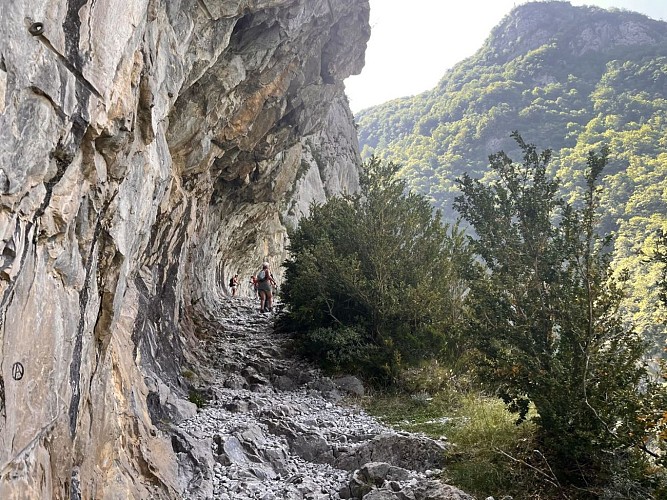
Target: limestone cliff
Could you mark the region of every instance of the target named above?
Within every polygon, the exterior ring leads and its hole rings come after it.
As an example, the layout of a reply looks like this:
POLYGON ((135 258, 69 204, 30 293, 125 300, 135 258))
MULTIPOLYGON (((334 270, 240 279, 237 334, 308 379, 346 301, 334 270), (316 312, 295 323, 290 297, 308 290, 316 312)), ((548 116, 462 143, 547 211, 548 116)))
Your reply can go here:
POLYGON ((230 273, 250 274, 266 258, 277 267, 285 255, 286 228, 307 210, 308 202, 357 187, 358 154, 354 126, 343 92, 342 79, 360 70, 369 33, 367 0, 15 0, 0 2, 0 498, 178 498, 184 487, 167 423, 194 411, 183 398, 187 385, 181 370, 192 360, 196 334, 192 318, 216 307, 230 273))

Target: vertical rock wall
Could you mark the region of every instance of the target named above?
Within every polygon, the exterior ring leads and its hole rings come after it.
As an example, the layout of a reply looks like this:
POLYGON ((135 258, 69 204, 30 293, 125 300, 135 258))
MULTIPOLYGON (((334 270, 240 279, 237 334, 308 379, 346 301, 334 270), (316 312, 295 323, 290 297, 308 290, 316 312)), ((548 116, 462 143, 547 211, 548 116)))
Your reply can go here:
POLYGON ((186 485, 167 429, 170 422, 194 411, 183 397, 182 371, 196 338, 190 315, 195 308, 204 314, 218 303, 230 274, 250 275, 265 258, 277 266, 285 256, 286 225, 293 224, 313 200, 357 188, 357 137, 342 89, 342 79, 361 70, 369 30, 367 0, 13 0, 0 3, 0 498, 177 498, 186 485))

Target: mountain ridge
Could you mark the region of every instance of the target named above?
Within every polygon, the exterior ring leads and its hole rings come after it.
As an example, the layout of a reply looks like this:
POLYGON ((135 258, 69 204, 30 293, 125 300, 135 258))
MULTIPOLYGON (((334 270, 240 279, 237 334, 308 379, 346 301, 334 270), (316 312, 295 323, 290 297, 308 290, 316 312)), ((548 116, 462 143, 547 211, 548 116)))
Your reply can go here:
POLYGON ((667 42, 667 37, 664 32, 664 22, 655 20, 641 13, 623 10, 609 10, 592 6, 575 7, 568 2, 554 1, 552 2, 532 2, 515 7, 493 30, 481 50, 496 39, 503 50, 501 54, 495 54, 498 63, 507 62, 519 54, 535 50, 544 44, 552 41, 566 42, 573 55, 580 56, 590 52, 605 52, 618 46, 648 45, 667 42), (588 26, 583 30, 578 30, 576 20, 582 15, 587 16, 588 26))

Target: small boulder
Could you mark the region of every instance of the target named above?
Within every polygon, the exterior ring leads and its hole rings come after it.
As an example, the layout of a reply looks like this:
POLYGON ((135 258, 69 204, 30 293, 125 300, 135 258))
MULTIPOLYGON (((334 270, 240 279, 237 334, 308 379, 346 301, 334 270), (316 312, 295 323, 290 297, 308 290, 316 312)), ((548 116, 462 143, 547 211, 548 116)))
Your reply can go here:
POLYGON ((445 453, 447 449, 444 443, 423 436, 391 434, 382 434, 368 442, 364 443, 348 452, 340 455, 335 462, 336 467, 346 470, 355 470, 360 468, 368 462, 385 462, 401 468, 423 472, 428 469, 443 468, 445 453))
POLYGON ((359 397, 363 397, 365 394, 365 389, 362 382, 358 378, 354 376, 349 375, 342 377, 338 378, 334 381, 337 387, 342 391, 352 396, 359 397))

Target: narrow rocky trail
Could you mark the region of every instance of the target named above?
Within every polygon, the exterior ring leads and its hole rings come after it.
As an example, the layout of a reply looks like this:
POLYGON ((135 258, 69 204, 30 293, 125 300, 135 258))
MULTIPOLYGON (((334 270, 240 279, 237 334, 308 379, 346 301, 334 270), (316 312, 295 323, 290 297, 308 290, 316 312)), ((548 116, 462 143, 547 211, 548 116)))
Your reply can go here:
POLYGON ((191 478, 187 490, 192 499, 211 498, 227 500, 260 499, 314 499, 363 498, 367 500, 398 499, 460 499, 471 498, 458 490, 430 479, 442 468, 446 444, 421 436, 397 432, 383 425, 349 402, 349 397, 363 394, 362 384, 354 377, 331 379, 322 375, 318 370, 288 353, 288 336, 273 331, 273 314, 262 315, 257 312, 256 301, 246 298, 235 298, 222 306, 218 317, 204 325, 206 361, 202 379, 207 380, 204 388, 208 401, 195 416, 180 423, 173 438, 175 450, 182 452, 182 476, 191 478))

